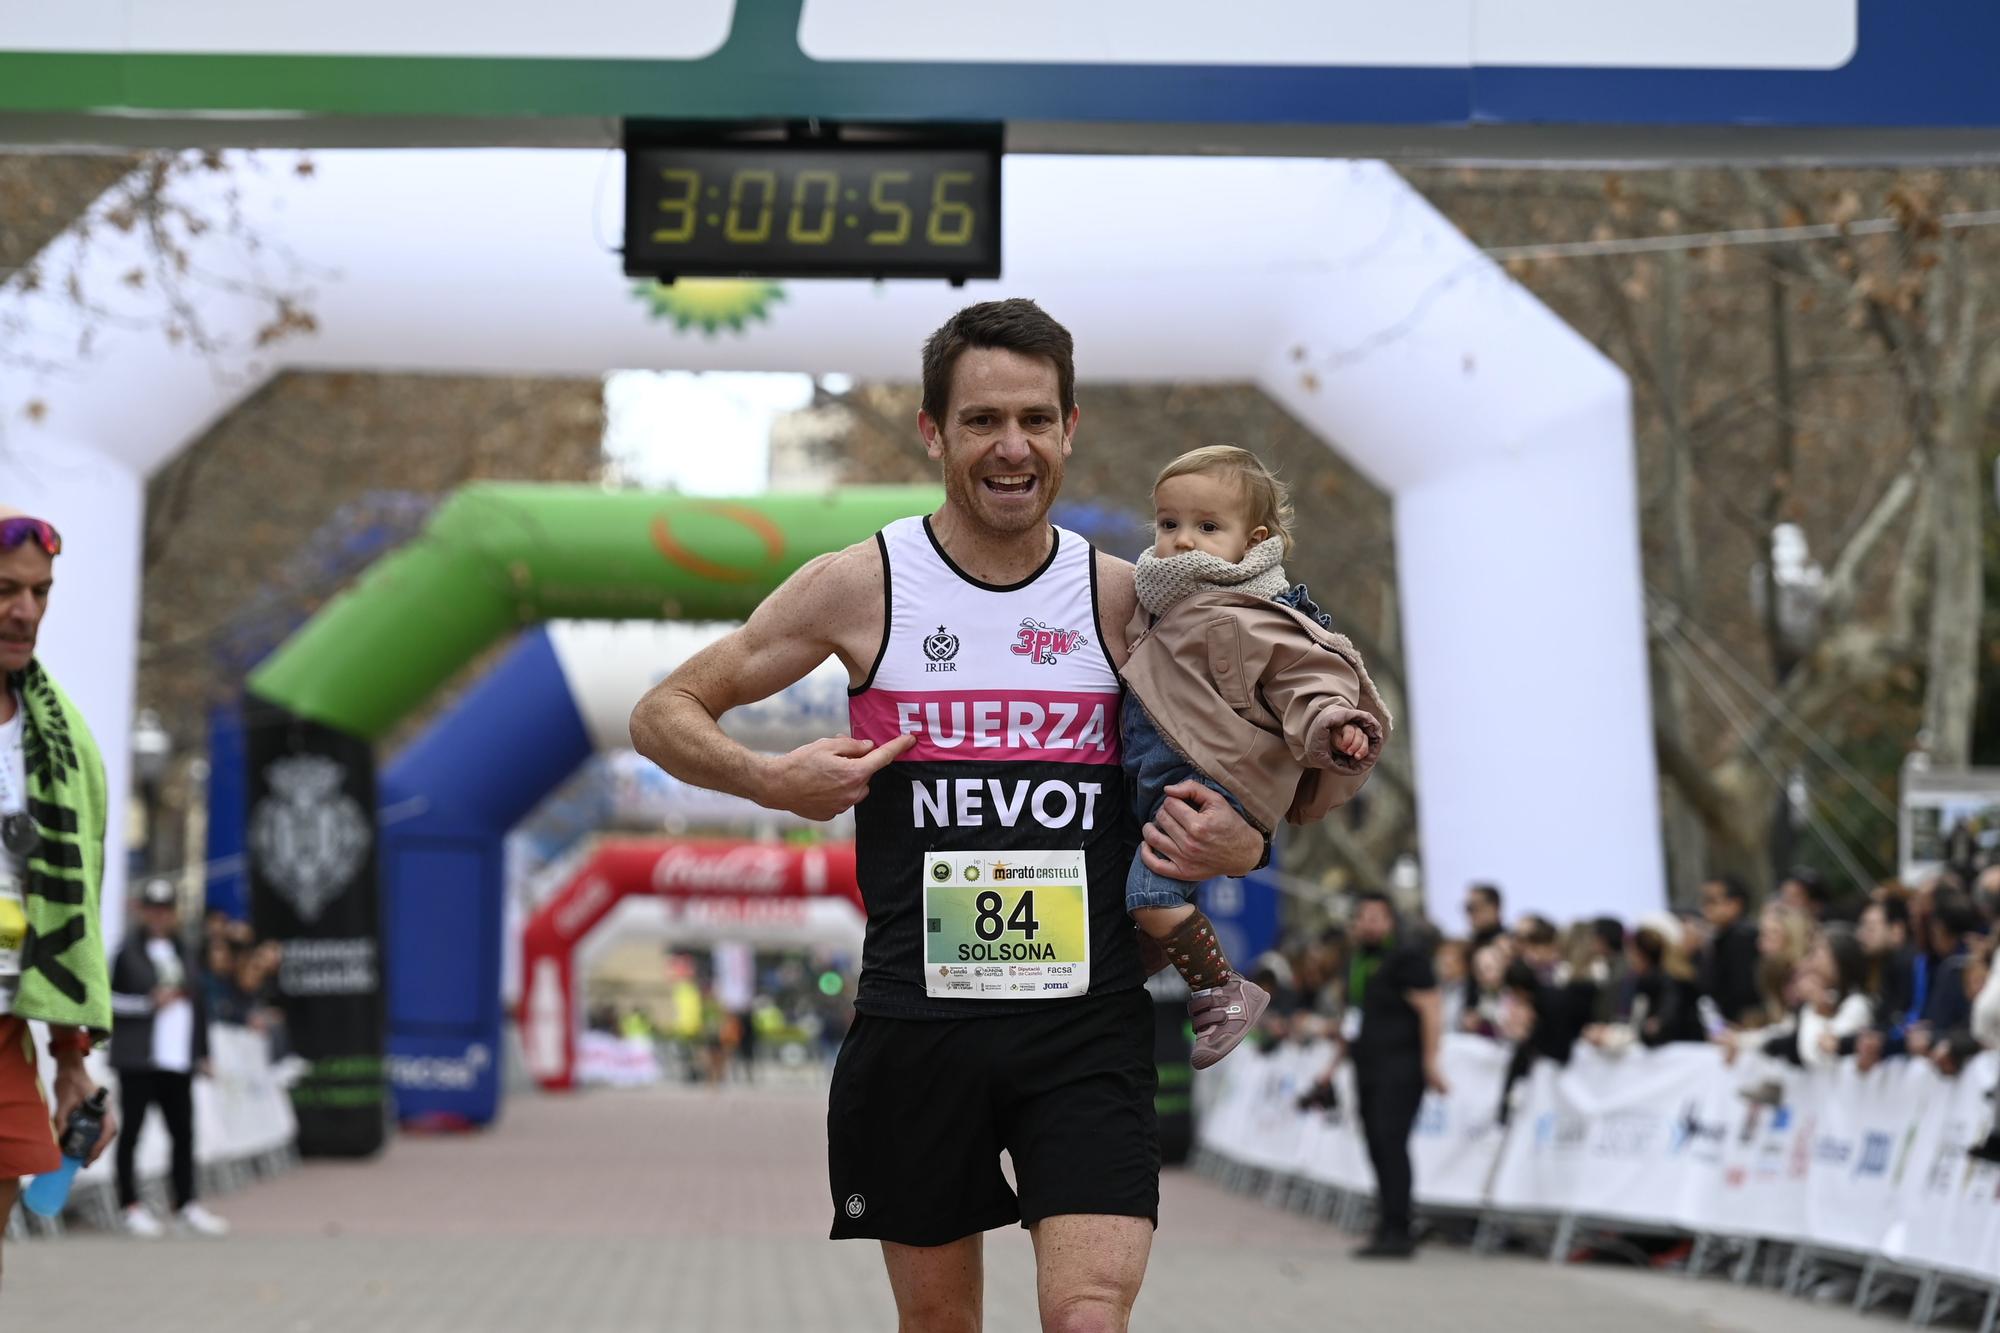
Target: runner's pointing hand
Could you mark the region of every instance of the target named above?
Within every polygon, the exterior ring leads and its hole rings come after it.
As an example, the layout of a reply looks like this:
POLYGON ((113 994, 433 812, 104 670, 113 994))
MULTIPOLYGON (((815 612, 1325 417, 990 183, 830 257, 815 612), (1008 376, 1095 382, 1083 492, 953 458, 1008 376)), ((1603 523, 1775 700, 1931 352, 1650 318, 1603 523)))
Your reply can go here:
POLYGON ((816 740, 777 759, 765 806, 783 809, 815 821, 830 819, 856 805, 867 793, 874 774, 902 756, 916 741, 916 736, 906 733, 879 747, 873 742, 844 735, 816 740))

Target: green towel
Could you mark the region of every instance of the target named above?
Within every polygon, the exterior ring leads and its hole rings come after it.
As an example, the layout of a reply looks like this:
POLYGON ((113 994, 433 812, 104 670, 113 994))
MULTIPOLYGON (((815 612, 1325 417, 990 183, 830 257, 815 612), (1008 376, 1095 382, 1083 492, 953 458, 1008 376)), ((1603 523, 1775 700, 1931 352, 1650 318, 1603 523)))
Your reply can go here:
POLYGON ((22 972, 11 1011, 19 1017, 91 1029, 100 1041, 111 1029, 110 988, 100 922, 100 897, 107 816, 106 781, 100 754, 78 710, 37 661, 32 662, 8 681, 25 703, 24 748, 28 790, 27 811, 39 831, 40 845, 24 859, 27 934, 23 943, 22 972))

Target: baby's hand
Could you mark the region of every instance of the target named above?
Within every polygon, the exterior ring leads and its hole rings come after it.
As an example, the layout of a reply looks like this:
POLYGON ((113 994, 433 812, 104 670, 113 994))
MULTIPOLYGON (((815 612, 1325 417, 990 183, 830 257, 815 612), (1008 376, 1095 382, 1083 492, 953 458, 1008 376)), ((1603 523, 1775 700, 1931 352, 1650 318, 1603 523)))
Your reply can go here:
POLYGON ((1343 727, 1336 741, 1337 748, 1350 757, 1358 760, 1366 757, 1370 747, 1370 742, 1366 733, 1357 726, 1350 724, 1343 727))

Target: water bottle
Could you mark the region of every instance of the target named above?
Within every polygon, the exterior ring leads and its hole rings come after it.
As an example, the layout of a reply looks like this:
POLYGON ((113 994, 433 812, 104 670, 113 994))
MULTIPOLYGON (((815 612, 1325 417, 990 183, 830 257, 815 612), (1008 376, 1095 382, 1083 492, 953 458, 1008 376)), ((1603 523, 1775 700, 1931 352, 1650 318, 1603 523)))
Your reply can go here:
POLYGON ((101 1136, 108 1103, 108 1090, 100 1087, 87 1101, 72 1112, 60 1140, 61 1163, 57 1170, 34 1177, 22 1194, 23 1202, 30 1211, 41 1217, 50 1218, 60 1215, 66 1203, 73 1180, 101 1136))

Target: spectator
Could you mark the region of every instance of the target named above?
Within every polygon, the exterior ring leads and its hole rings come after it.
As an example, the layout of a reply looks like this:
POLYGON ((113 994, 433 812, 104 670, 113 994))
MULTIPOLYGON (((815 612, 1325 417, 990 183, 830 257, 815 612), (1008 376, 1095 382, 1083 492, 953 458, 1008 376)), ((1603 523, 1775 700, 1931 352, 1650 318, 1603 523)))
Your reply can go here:
POLYGON ((1630 1025, 1638 1041, 1649 1048, 1675 1042, 1704 1041, 1708 1037, 1701 1020, 1695 970, 1682 947, 1678 923, 1662 920, 1643 925, 1632 934, 1627 953, 1633 980, 1633 998, 1630 1025))
POLYGON ((1469 947, 1475 951, 1504 933, 1502 892, 1497 886, 1487 883, 1475 883, 1469 888, 1464 908, 1467 923, 1469 947))
POLYGON ((1824 922, 1831 907, 1831 892, 1821 876, 1811 868, 1797 867, 1790 871, 1779 886, 1778 899, 1787 906, 1808 916, 1816 925, 1824 922))
POLYGON ((1964 986, 1968 941, 1982 925, 1967 894, 1954 887, 1938 887, 1932 894, 1926 950, 1916 957, 1912 1005, 1918 1017, 1904 1031, 1903 1042, 1908 1055, 1927 1056, 1931 1043, 1939 1037, 1969 1025, 1971 1005, 1964 986))
MULTIPOLYGON (((1986 1049, 2000 1048, 2000 981, 1996 981, 1992 964, 1993 942, 1989 941, 1985 954, 1982 983, 1972 1006, 1971 1035, 1978 1045, 1986 1049)), ((1971 1156, 1980 1161, 2000 1163, 2000 1120, 1996 1120, 1983 1139, 1968 1150, 1971 1156)), ((1997 1101, 1995 1091, 1989 1091, 1988 1097, 1997 1101)))
POLYGON ((149 1107, 159 1106, 172 1142, 171 1185, 176 1221, 189 1233, 213 1237, 227 1234, 227 1225, 196 1202, 192 1081, 196 1071, 206 1072, 208 1052, 204 990, 177 935, 176 891, 169 880, 157 878, 144 882, 140 897, 141 928, 128 933, 114 961, 112 972, 113 1011, 115 1015, 110 1062, 119 1075, 121 1134, 116 1152, 117 1186, 126 1232, 150 1240, 163 1235, 162 1223, 139 1201, 135 1155, 149 1107))
POLYGON ((1593 972, 1599 989, 1590 1017, 1593 1022, 1606 1022, 1629 1010, 1633 983, 1626 955, 1627 931, 1615 917, 1597 917, 1590 925, 1593 944, 1593 972))
POLYGON ((235 947, 226 933, 220 930, 205 931, 205 966, 201 977, 208 1016, 211 1022, 240 1026, 248 1022, 249 1001, 238 982, 238 957, 235 947))
POLYGON ((1460 1031, 1468 990, 1477 995, 1477 987, 1472 978, 1467 945, 1464 940, 1448 938, 1439 942, 1434 954, 1434 969, 1442 999, 1443 1030, 1447 1032, 1460 1031))
POLYGON ((1914 989, 1914 949, 1909 939, 1910 919, 1907 901, 1899 896, 1876 897, 1862 910, 1856 935, 1868 962, 1868 990, 1878 998, 1878 1021, 1899 1031, 1908 1020, 1914 989))
MULTIPOLYGON (((1476 956, 1479 950, 1505 936, 1502 893, 1498 887, 1489 883, 1474 883, 1468 890, 1464 908, 1467 925, 1468 956, 1476 956)), ((1479 997, 1474 978, 1469 975, 1463 990, 1463 1012, 1476 1011, 1479 1006, 1479 997)), ((1494 989, 1497 994, 1498 982, 1496 977, 1494 989)))
POLYGON ((1736 1026, 1761 1005, 1758 978, 1759 930, 1748 921, 1750 898, 1746 887, 1733 876, 1721 875, 1710 878, 1700 887, 1702 911, 1713 932, 1700 958, 1699 976, 1702 992, 1710 997, 1723 1021, 1736 1026))
POLYGON ((1547 1058, 1566 1064, 1589 1013, 1587 997, 1594 998, 1594 989, 1585 981, 1579 991, 1569 983, 1558 985, 1544 980, 1526 960, 1518 959, 1507 966, 1500 1034, 1515 1043, 1515 1059, 1508 1078, 1509 1086, 1528 1071, 1535 1058, 1547 1058))
POLYGON ((1991 922, 2000 917, 2000 864, 1988 864, 1979 872, 1974 881, 1972 896, 1975 908, 1983 921, 1991 922))
POLYGON ((1345 1006, 1346 973, 1348 942, 1345 929, 1337 924, 1325 928, 1304 952, 1298 974, 1303 993, 1302 998, 1312 1011, 1323 1018, 1337 1019, 1345 1006))
POLYGON ((1957 1077, 1981 1048, 1977 1003, 1991 974, 1992 942, 1979 937, 1965 954, 1962 967, 1959 971, 1961 989, 1967 1002, 1967 1020, 1965 1025, 1944 1032, 1931 1043, 1928 1057, 1940 1074, 1946 1077, 1957 1077))
POLYGON ((1458 1030, 1491 1038, 1499 1037, 1504 998, 1504 987, 1507 970, 1514 959, 1510 942, 1502 935, 1473 951, 1470 975, 1472 1005, 1461 1013, 1458 1030))
POLYGON ((1821 929, 1801 967, 1798 989, 1801 1002, 1793 1021, 1791 1036, 1775 1035, 1766 1040, 1765 1050, 1809 1069, 1825 1067, 1838 1056, 1843 1042, 1857 1036, 1874 1021, 1878 1002, 1867 988, 1868 962, 1866 951, 1854 931, 1837 923, 1821 929))
MULTIPOLYGON (((1359 894, 1351 929, 1356 946, 1348 977, 1350 1003, 1359 1016, 1359 1027, 1347 1049, 1355 1068, 1360 1117, 1377 1184, 1380 1211, 1374 1239, 1354 1255, 1367 1258, 1409 1258, 1414 1252, 1411 1164, 1408 1143, 1426 1087, 1440 1094, 1449 1092, 1438 1060, 1441 1018, 1436 982, 1428 955, 1400 943, 1392 903, 1384 893, 1359 894)), ((1331 1069, 1321 1080, 1331 1082, 1331 1069)))
POLYGON ((285 1017, 279 996, 278 975, 284 947, 275 940, 256 944, 239 957, 237 979, 246 1007, 246 1025, 266 1038, 270 1060, 275 1064, 285 1059, 291 1054, 285 1017))
POLYGON ((1741 1027, 1756 1028, 1780 1022, 1796 1007, 1797 999, 1794 987, 1799 967, 1812 943, 1813 927, 1809 917, 1779 902, 1768 903, 1761 915, 1757 937, 1758 951, 1757 981, 1760 1003, 1742 1016, 1741 1027))
POLYGON ((1560 935, 1552 922, 1537 914, 1525 914, 1517 919, 1513 933, 1518 957, 1532 968, 1538 977, 1545 982, 1553 981, 1562 959, 1560 935))

